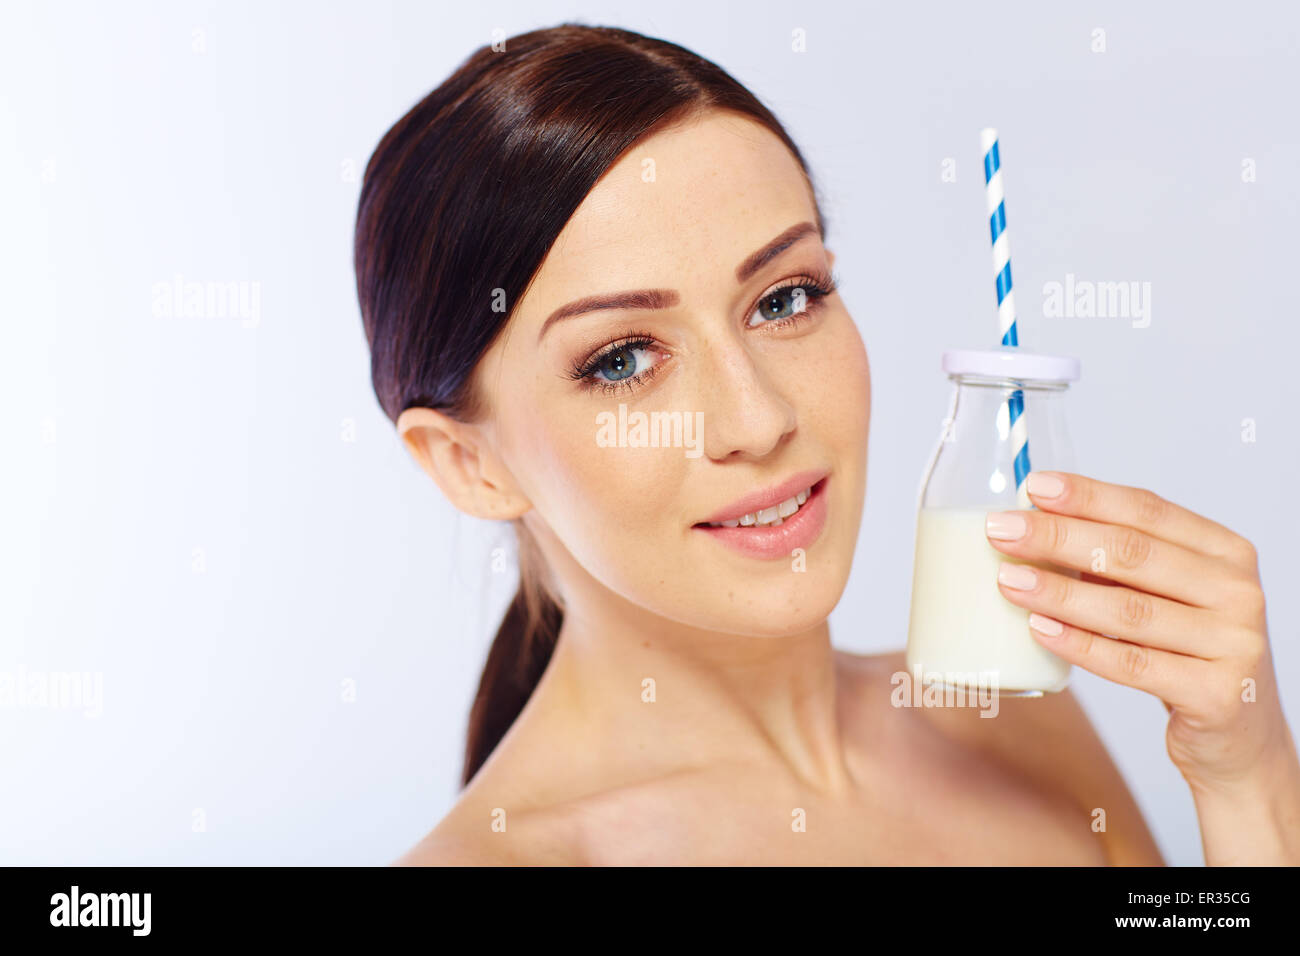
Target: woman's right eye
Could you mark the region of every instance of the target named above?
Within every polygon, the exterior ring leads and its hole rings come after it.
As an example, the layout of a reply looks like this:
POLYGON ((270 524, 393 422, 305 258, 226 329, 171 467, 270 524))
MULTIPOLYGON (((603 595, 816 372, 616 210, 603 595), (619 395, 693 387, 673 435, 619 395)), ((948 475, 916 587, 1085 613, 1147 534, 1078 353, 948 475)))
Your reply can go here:
POLYGON ((621 387, 634 388, 653 375, 662 363, 663 353, 654 340, 648 337, 632 337, 615 343, 572 370, 571 377, 588 387, 608 390, 621 387))
POLYGON ((619 381, 632 377, 652 364, 650 350, 643 348, 635 348, 628 346, 621 346, 603 356, 593 371, 606 381, 619 381))

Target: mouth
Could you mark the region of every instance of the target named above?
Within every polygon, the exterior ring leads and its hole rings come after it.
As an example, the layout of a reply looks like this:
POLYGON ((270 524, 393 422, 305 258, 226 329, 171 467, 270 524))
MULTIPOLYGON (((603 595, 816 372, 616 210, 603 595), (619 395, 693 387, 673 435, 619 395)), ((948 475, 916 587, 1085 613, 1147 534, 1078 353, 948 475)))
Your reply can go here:
POLYGON ((803 473, 776 487, 747 496, 706 521, 697 523, 693 527, 746 556, 758 558, 788 557, 795 548, 806 548, 818 538, 826 523, 828 505, 826 489, 829 478, 825 471, 803 473))

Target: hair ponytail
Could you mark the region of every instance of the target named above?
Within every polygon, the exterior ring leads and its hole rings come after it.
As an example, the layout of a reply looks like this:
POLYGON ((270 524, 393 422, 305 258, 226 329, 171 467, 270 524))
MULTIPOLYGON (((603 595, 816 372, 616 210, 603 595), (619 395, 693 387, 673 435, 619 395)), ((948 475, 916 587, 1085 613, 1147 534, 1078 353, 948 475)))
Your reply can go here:
POLYGON ((461 784, 467 785, 490 755, 520 714, 549 663, 559 634, 564 614, 546 583, 542 558, 531 535, 520 521, 514 521, 518 542, 520 584, 491 645, 470 713, 461 784))

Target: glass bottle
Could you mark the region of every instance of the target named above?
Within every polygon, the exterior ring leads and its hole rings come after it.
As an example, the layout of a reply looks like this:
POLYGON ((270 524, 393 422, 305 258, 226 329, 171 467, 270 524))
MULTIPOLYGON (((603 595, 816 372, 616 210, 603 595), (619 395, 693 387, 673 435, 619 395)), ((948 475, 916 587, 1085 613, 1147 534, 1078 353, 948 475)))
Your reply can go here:
MULTIPOLYGON (((1035 696, 1064 689, 1070 676, 1070 664, 1041 645, 1028 631, 1028 611, 1008 601, 998 588, 997 573, 999 562, 1028 563, 996 550, 985 536, 985 518, 989 511, 1033 509, 1017 490, 1016 459, 1025 441, 1011 426, 1012 412, 1019 400, 1027 439, 1028 470, 1075 471, 1074 452, 1066 425, 1065 400, 1069 383, 1079 378, 1079 359, 1033 353, 1017 347, 1003 346, 988 350, 950 350, 943 354, 942 366, 953 384, 951 403, 936 449, 924 473, 919 496, 907 653, 907 669, 921 681, 953 688, 989 688, 997 696, 1035 696)), ((1057 566, 1046 567, 1078 578, 1078 572, 1057 566)))

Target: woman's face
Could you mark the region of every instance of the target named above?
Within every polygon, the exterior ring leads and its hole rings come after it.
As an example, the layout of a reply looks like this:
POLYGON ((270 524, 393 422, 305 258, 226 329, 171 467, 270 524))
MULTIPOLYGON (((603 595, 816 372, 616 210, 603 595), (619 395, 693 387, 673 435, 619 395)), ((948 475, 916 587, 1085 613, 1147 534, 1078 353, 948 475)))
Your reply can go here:
POLYGON ((856 543, 865 491, 870 392, 869 366, 861 337, 837 293, 823 294, 833 258, 822 244, 812 197, 798 164, 775 135, 738 114, 713 111, 646 139, 611 168, 568 221, 506 327, 476 370, 476 384, 489 403, 489 441, 532 508, 523 518, 538 539, 571 610, 598 601, 622 614, 651 613, 695 628, 753 635, 794 634, 822 623, 844 591, 856 543), (811 486, 814 494, 792 515, 778 504, 811 486), (602 309, 592 300, 617 294, 624 300, 602 309), (561 307, 584 300, 587 309, 564 316, 561 307), (724 518, 744 522, 733 527, 702 526, 724 518))

